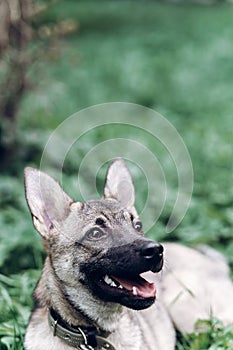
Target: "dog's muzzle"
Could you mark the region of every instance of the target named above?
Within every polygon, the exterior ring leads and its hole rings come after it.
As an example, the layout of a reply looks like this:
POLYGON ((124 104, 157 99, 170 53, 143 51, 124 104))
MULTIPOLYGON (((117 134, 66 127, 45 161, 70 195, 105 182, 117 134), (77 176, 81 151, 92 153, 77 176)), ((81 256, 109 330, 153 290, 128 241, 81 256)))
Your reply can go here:
POLYGON ((81 271, 86 275, 86 281, 84 281, 92 291, 95 296, 97 295, 101 300, 115 302, 131 308, 139 310, 149 307, 156 300, 156 288, 155 283, 151 283, 146 280, 145 276, 141 276, 144 272, 151 271, 155 273, 161 271, 163 264, 163 245, 143 237, 128 244, 112 247, 102 254, 95 256, 81 266, 81 271))

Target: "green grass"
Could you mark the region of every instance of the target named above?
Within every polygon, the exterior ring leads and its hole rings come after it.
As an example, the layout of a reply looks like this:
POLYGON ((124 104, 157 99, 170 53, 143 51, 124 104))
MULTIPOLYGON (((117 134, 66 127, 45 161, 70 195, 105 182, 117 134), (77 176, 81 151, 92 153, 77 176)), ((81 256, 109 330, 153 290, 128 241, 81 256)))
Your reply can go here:
POLYGON ((19 350, 23 349, 22 343, 26 325, 30 314, 30 309, 32 306, 31 293, 39 276, 39 272, 36 270, 28 270, 27 272, 23 272, 20 274, 9 276, 0 275, 0 292, 1 296, 0 305, 1 312, 0 319, 0 350, 11 349, 19 350))
POLYGON ((177 350, 182 350, 186 349, 195 350, 203 350, 207 349, 212 350, 221 350, 232 349, 233 345, 233 325, 227 326, 229 327, 224 327, 220 321, 216 319, 212 319, 207 321, 202 320, 197 322, 196 327, 196 332, 188 336, 178 335, 177 346, 177 350))
MULTIPOLYGON (((233 8, 230 4, 207 6, 184 4, 176 5, 149 1, 84 1, 60 1, 50 7, 46 14, 41 17, 40 22, 47 26, 65 18, 72 18, 79 24, 78 31, 68 36, 54 39, 52 45, 39 41, 34 43, 35 47, 42 47, 38 59, 30 69, 28 76, 33 87, 24 97, 19 111, 18 130, 20 151, 6 174, 0 176, 0 271, 0 349, 22 349, 22 339, 32 303, 31 294, 41 269, 44 255, 40 240, 33 230, 30 216, 24 199, 22 169, 27 165, 39 166, 40 156, 50 132, 71 114, 85 107, 104 102, 123 101, 141 104, 152 108, 163 114, 177 129, 188 147, 193 163, 195 180, 192 204, 180 226, 170 236, 165 233, 165 226, 174 198, 174 189, 176 185, 175 168, 164 148, 143 132, 135 134, 133 128, 106 126, 88 133, 80 140, 78 152, 69 152, 64 169, 64 185, 66 190, 77 199, 81 197, 76 186, 77 168, 83 157, 90 149, 103 140, 118 137, 135 137, 156 153, 165 171, 168 181, 170 203, 167 203, 159 222, 147 235, 160 240, 169 239, 192 245, 206 242, 224 253, 233 268, 232 248, 233 202, 233 156, 232 138, 233 128, 233 82, 232 78, 233 66, 232 26, 233 8)), ((217 320, 212 320, 200 332, 187 337, 178 337, 177 350, 232 349, 232 328, 224 328, 217 320)), ((141 206, 147 194, 145 177, 132 168, 137 190, 137 206, 141 206)), ((104 168, 99 172, 98 187, 103 187, 104 168)))

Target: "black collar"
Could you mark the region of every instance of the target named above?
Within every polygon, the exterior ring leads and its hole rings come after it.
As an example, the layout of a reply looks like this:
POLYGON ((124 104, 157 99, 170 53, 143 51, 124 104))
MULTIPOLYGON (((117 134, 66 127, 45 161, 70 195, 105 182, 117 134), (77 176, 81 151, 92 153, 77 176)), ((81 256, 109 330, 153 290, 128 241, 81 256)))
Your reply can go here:
POLYGON ((49 325, 53 332, 53 335, 58 337, 69 345, 81 350, 89 350, 100 349, 115 350, 114 346, 110 342, 105 339, 110 334, 100 330, 98 331, 96 327, 72 326, 65 322, 55 310, 51 309, 48 312, 48 321, 49 325))

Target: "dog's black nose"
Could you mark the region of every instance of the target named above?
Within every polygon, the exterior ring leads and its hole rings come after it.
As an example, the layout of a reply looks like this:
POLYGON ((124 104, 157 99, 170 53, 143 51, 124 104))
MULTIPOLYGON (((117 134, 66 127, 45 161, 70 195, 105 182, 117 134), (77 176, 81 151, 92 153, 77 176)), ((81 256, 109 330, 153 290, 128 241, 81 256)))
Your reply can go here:
POLYGON ((141 255, 146 259, 152 259, 157 256, 162 256, 164 250, 162 245, 158 243, 153 241, 148 241, 150 242, 145 243, 142 247, 140 251, 141 255))

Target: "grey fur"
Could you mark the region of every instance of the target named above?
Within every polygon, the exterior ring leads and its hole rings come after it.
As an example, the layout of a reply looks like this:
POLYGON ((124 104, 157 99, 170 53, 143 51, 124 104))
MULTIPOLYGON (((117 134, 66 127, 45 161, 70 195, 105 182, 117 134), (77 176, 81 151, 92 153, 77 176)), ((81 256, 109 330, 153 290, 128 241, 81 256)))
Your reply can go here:
MULTIPOLYGON (((120 302, 106 301, 96 293, 87 271, 88 263, 92 269, 97 263, 101 265, 102 261, 108 261, 108 256, 126 248, 134 250, 137 244, 143 245, 150 241, 135 229, 135 221, 139 219, 134 204, 134 188, 130 173, 121 159, 117 159, 110 167, 107 176, 103 199, 90 201, 86 203, 74 202, 69 197, 51 177, 37 170, 26 167, 25 174, 26 195, 29 207, 32 213, 34 225, 43 238, 48 255, 46 259, 42 274, 34 293, 35 307, 30 319, 25 338, 25 350, 69 350, 73 349, 57 337, 54 337, 48 325, 47 316, 49 307, 55 309, 64 321, 74 326, 88 326, 93 325, 111 333, 108 338, 112 342, 117 350, 175 350, 175 333, 172 321, 178 329, 188 332, 192 331, 196 320, 200 317, 210 317, 210 305, 216 316, 220 316, 225 322, 232 322, 233 308, 233 287, 228 275, 228 269, 218 268, 218 262, 213 253, 210 257, 194 250, 175 244, 165 244, 165 250, 168 267, 163 269, 163 274, 155 274, 156 284, 158 290, 157 299, 153 305, 140 311, 133 310, 120 302), (96 224, 97 219, 104 222, 104 230, 108 233, 101 239, 88 241, 88 233, 96 224), (212 290, 217 284, 222 293, 226 293, 230 304, 230 311, 226 312, 224 303, 220 303, 216 293, 212 290), (224 287, 228 288, 229 292, 224 291, 224 287), (213 299, 209 295, 213 291, 213 299), (217 277, 215 282, 214 271, 217 277)), ((126 255, 125 260, 131 270, 134 263, 126 255)), ((159 271, 160 263, 156 260, 156 266, 147 269, 159 271)), ((115 268, 110 261, 109 268, 115 268)), ((221 267, 226 264, 221 260, 221 267)), ((137 264, 135 260, 135 270, 137 264)))

